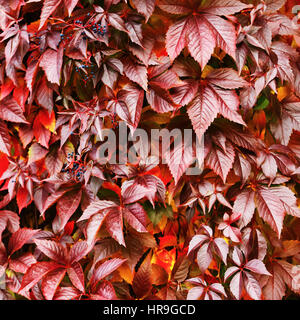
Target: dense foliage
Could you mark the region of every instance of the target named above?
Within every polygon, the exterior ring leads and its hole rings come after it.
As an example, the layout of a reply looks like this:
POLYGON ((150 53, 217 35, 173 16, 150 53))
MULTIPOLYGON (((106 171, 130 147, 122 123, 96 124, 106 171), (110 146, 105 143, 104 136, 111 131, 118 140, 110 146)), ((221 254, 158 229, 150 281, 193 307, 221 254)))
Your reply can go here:
POLYGON ((300 190, 300 30, 294 9, 297 1, 273 0, 258 1, 214 0, 0 0, 0 179, 1 185, 0 208, 0 299, 97 299, 298 299, 300 291, 300 212, 298 205, 300 190), (153 129, 193 129, 195 136, 204 143, 202 152, 198 153, 194 142, 186 141, 176 146, 170 141, 171 156, 166 163, 155 163, 142 152, 134 163, 112 163, 113 152, 107 152, 104 162, 99 160, 99 149, 106 141, 103 131, 111 128, 119 140, 121 123, 126 123, 126 132, 133 134, 139 127, 149 133, 153 129), (198 175, 187 174, 187 169, 194 166, 195 158, 205 163, 198 175))

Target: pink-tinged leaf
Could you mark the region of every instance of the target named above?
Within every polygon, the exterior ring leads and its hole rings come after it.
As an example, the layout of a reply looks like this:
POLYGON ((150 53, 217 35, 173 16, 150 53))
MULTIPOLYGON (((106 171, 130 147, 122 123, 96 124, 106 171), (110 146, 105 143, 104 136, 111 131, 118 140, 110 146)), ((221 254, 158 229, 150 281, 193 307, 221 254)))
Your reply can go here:
POLYGON ((171 90, 171 95, 173 100, 177 105, 184 106, 190 103, 195 97, 198 90, 199 83, 197 81, 189 79, 185 79, 187 80, 183 80, 184 84, 181 86, 176 87, 171 90))
POLYGON ((21 284, 20 291, 19 289, 20 294, 25 293, 37 283, 48 273, 52 271, 61 267, 61 266, 56 263, 57 262, 38 262, 30 267, 27 272, 23 277, 21 284))
POLYGON ((33 132, 35 137, 39 144, 48 149, 51 136, 51 132, 44 127, 40 121, 39 117, 37 116, 34 121, 33 126, 33 132))
POLYGON ((241 219, 240 217, 239 224, 240 228, 247 226, 248 224, 251 220, 253 216, 255 208, 255 204, 254 200, 255 192, 251 190, 245 189, 247 190, 244 190, 237 196, 233 206, 233 212, 236 213, 241 214, 241 219))
POLYGON ((21 273, 25 274, 30 266, 36 263, 37 262, 35 258, 32 254, 33 253, 28 252, 19 257, 15 259, 10 259, 9 262, 9 268, 15 272, 21 273))
POLYGON ((19 123, 27 123, 27 122, 24 116, 22 108, 19 105, 12 97, 7 97, 1 101, 0 116, 1 119, 7 121, 19 123))
POLYGON ((187 36, 189 29, 189 20, 186 18, 184 18, 172 24, 169 28, 166 35, 166 49, 170 57, 171 61, 173 61, 180 53, 187 43, 187 36))
POLYGON ((59 287, 56 291, 54 296, 53 299, 54 300, 72 300, 79 296, 82 293, 75 288, 73 287, 59 287))
POLYGON ((10 135, 7 127, 4 121, 0 120, 0 151, 8 155, 10 155, 11 142, 10 141, 10 135))
POLYGON ((94 214, 89 220, 87 224, 86 231, 87 242, 89 245, 94 241, 96 236, 102 225, 109 212, 109 210, 105 210, 97 214, 94 214))
POLYGON ((104 280, 103 279, 101 283, 98 287, 96 292, 97 298, 96 300, 117 300, 117 298, 113 285, 108 281, 104 280))
POLYGON ((277 164, 273 155, 269 154, 268 153, 265 157, 264 161, 261 166, 264 175, 272 180, 276 177, 277 171, 277 164))
POLYGON ((212 260, 213 256, 212 257, 211 245, 208 241, 207 243, 204 243, 199 249, 197 253, 197 263, 201 272, 204 273, 209 266, 212 260))
POLYGON ((211 0, 203 3, 205 4, 201 6, 200 10, 210 14, 222 16, 232 15, 250 7, 250 6, 237 0, 211 0))
POLYGON ((72 13, 78 2, 78 0, 64 0, 64 4, 68 11, 69 16, 71 16, 72 13))
POLYGON ((262 292, 260 286, 258 282, 254 277, 254 276, 249 273, 245 272, 247 273, 244 273, 244 285, 245 289, 251 298, 255 300, 260 300, 262 292))
POLYGON ((67 270, 67 273, 69 277, 71 282, 76 288, 82 292, 86 291, 85 290, 84 285, 84 274, 81 266, 78 262, 74 262, 67 270))
POLYGON ((48 273, 43 277, 41 285, 41 289, 46 300, 52 300, 58 287, 60 283, 63 279, 65 275, 66 271, 64 268, 58 268, 48 273))
POLYGON ((221 257, 221 258, 225 265, 226 263, 227 265, 227 257, 229 250, 229 249, 228 245, 224 239, 220 238, 215 238, 213 242, 214 244, 215 250, 218 256, 221 257))
POLYGON ((240 77, 236 71, 230 68, 220 68, 212 71, 207 75, 206 79, 209 79, 210 83, 225 89, 235 89, 247 86, 249 82, 245 81, 242 77, 240 77))
POLYGON ((243 230, 241 249, 245 254, 247 258, 255 248, 257 250, 257 254, 256 256, 259 260, 263 260, 265 258, 267 251, 267 243, 265 238, 259 230, 253 230, 253 229, 249 227, 244 229, 243 230), (253 246, 253 238, 255 240, 254 249, 253 246))
POLYGON ((286 2, 285 0, 266 0, 265 3, 267 7, 266 8, 266 12, 270 13, 275 12, 283 7, 286 2))
POLYGON ((61 171, 63 167, 64 161, 64 157, 65 157, 64 153, 61 149, 51 148, 51 149, 45 158, 45 166, 48 171, 50 176, 53 175, 55 175, 61 171))
POLYGON ((189 104, 187 112, 190 119, 192 123, 194 131, 196 132, 199 141, 201 141, 202 136, 216 117, 219 111, 218 105, 216 101, 214 93, 210 87, 201 87, 199 93, 191 103, 189 104))
POLYGON ((108 21, 108 23, 113 27, 119 30, 127 33, 129 31, 126 28, 124 21, 118 14, 114 13, 110 13, 107 15, 108 21))
POLYGON ((47 49, 43 54, 40 61, 40 67, 45 71, 48 81, 52 83, 60 84, 60 76, 63 59, 63 46, 60 46, 58 50, 58 51, 53 50, 51 49, 47 49))
POLYGON ((216 195, 217 199, 222 205, 226 206, 231 209, 232 209, 232 206, 231 205, 226 199, 223 195, 222 193, 217 193, 216 195))
POLYGON ((230 290, 234 296, 237 300, 240 300, 242 292, 243 286, 243 276, 242 272, 237 272, 239 273, 235 274, 230 283, 230 290))
POLYGON ((279 186, 271 189, 271 192, 277 196, 280 200, 281 201, 286 212, 286 213, 296 217, 300 217, 300 210, 297 205, 297 200, 295 195, 292 190, 285 186, 279 186))
POLYGON ((190 3, 185 1, 186 0, 161 0, 160 2, 159 0, 158 6, 163 10, 169 13, 174 14, 185 14, 192 13, 192 9, 188 6, 190 6, 190 3))
POLYGON ((129 58, 125 58, 127 59, 122 60, 124 67, 124 72, 127 77, 132 81, 136 83, 142 87, 143 89, 147 91, 148 86, 147 73, 147 68, 144 66, 129 58))
POLYGON ((60 226, 58 231, 61 231, 69 220, 78 207, 81 201, 82 194, 82 190, 80 189, 81 190, 67 192, 58 200, 56 208, 58 217, 59 217, 60 226))
POLYGON ((26 70, 25 79, 27 87, 31 93, 33 91, 34 81, 36 78, 37 73, 39 69, 39 67, 38 69, 39 63, 36 61, 32 61, 28 66, 26 70))
POLYGON ((147 216, 145 211, 142 206, 138 203, 135 203, 130 205, 126 206, 123 212, 124 217, 127 221, 133 228, 139 232, 147 232, 146 225, 147 220, 146 219, 147 216))
POLYGON ((291 288, 292 284, 292 273, 293 265, 283 260, 278 260, 274 259, 270 269, 271 269, 272 277, 266 277, 268 278, 263 288, 263 294, 266 300, 282 300, 286 293, 287 286, 291 288))
POLYGON ((20 225, 20 219, 18 215, 16 213, 9 210, 1 210, 0 213, 0 242, 1 240, 2 234, 3 232, 6 228, 12 233, 16 232, 19 229, 20 225))
POLYGON ((210 285, 210 290, 212 290, 227 297, 226 293, 223 286, 219 283, 214 283, 210 285))
POLYGON ((235 59, 236 43, 236 33, 234 25, 230 22, 225 20, 224 19, 214 15, 205 14, 205 18, 209 24, 211 29, 212 29, 216 39, 216 46, 220 47, 223 50, 235 59))
POLYGON ((88 219, 93 215, 111 207, 117 206, 116 205, 116 203, 106 200, 99 200, 91 203, 84 211, 82 215, 77 221, 77 222, 88 219))
POLYGON ((119 268, 127 259, 114 258, 106 261, 97 268, 95 269, 91 279, 91 284, 94 285, 98 282, 106 277, 119 268))
POLYGON ((188 292, 187 298, 185 299, 190 300, 196 300, 200 299, 200 298, 202 295, 204 291, 204 287, 200 286, 196 286, 198 287, 191 288, 188 292))
POLYGON ((251 173, 251 165, 249 161, 242 155, 239 153, 237 153, 237 155, 233 168, 236 175, 241 177, 242 183, 244 185, 249 177, 251 173))
MULTIPOLYGON (((125 24, 126 29, 128 30, 128 34, 130 38, 131 41, 141 47, 143 47, 142 43, 143 39, 142 30, 142 24, 138 23, 137 23, 133 20, 128 20, 125 24)), ((133 46, 134 48, 134 45, 133 46)))
POLYGON ((205 235, 194 235, 189 244, 188 254, 189 254, 203 244, 204 242, 209 240, 209 237, 205 235))
POLYGON ((123 232, 123 216, 122 211, 120 207, 116 207, 109 209, 109 213, 106 218, 106 228, 109 233, 113 239, 114 239, 120 244, 124 246, 125 246, 125 242, 123 232))
POLYGON ((44 158, 48 152, 48 150, 43 147, 38 143, 33 143, 30 147, 28 151, 28 165, 30 165, 30 164, 40 160, 44 158))
POLYGON ((155 6, 155 1, 157 0, 133 0, 133 4, 134 4, 136 8, 139 13, 145 16, 146 20, 146 24, 148 20, 152 14, 154 10, 155 6))
POLYGON ((39 231, 40 230, 34 230, 26 228, 21 228, 12 234, 9 240, 8 247, 8 251, 10 254, 11 255, 16 251, 20 249, 25 244, 33 238, 39 231))
POLYGON ((128 109, 128 111, 130 115, 130 123, 129 125, 132 129, 132 133, 137 128, 141 115, 144 97, 144 90, 141 90, 138 86, 131 84, 124 87, 120 94, 120 99, 124 101, 128 109))
POLYGON ((47 81, 45 77, 43 77, 39 82, 36 93, 36 99, 39 105, 40 105, 44 108, 50 112, 53 110, 54 103, 53 100, 53 91, 47 83, 47 81))
POLYGON ((245 264, 244 268, 248 269, 253 272, 260 274, 268 275, 271 276, 271 275, 266 268, 264 264, 261 260, 255 259, 249 261, 245 264))
POLYGON ((138 176, 133 180, 129 180, 125 181, 122 185, 122 195, 125 204, 135 202, 143 198, 143 197, 147 197, 152 204, 154 205, 155 196, 157 195, 163 202, 165 197, 165 187, 163 182, 157 177, 153 175, 147 174, 148 175, 138 176))
POLYGON ((41 29, 44 25, 47 20, 50 16, 58 7, 61 4, 62 0, 45 0, 43 4, 43 6, 40 19, 39 29, 41 29))
POLYGON ((55 241, 49 240, 45 240, 35 239, 34 241, 36 244, 38 249, 48 257, 52 260, 56 261, 59 263, 66 263, 67 254, 66 249, 61 243, 55 241))
POLYGON ((241 250, 237 247, 234 247, 232 255, 232 259, 235 264, 239 266, 243 266, 242 265, 244 261, 244 257, 241 250))
POLYGON ((181 177, 195 160, 194 152, 193 148, 192 143, 193 142, 188 139, 184 139, 184 141, 176 142, 176 140, 174 144, 174 148, 170 153, 170 157, 166 157, 168 158, 166 160, 176 185, 181 177))
POLYGON ((233 165, 234 160, 235 156, 235 151, 231 143, 230 143, 226 141, 226 153, 216 146, 211 148, 211 149, 205 160, 208 167, 212 169, 213 171, 221 177, 224 183, 226 182, 226 179, 229 172, 233 165))
POLYGON ((159 113, 165 113, 174 110, 175 104, 173 101, 171 96, 168 91, 153 83, 152 83, 149 89, 146 93, 147 100, 150 105, 152 109, 159 113))
POLYGON ((71 248, 69 254, 69 260, 71 264, 79 261, 86 255, 87 255, 89 251, 89 247, 86 241, 77 241, 71 248))
POLYGON ((200 15, 192 15, 188 20, 188 29, 187 33, 188 41, 188 48, 192 56, 200 65, 202 69, 203 69, 210 59, 216 45, 216 38, 213 30, 207 20, 200 15))
POLYGON ((285 214, 285 210, 282 203, 278 197, 268 189, 264 187, 261 187, 256 194, 256 198, 257 208, 259 214, 261 218, 271 226, 273 230, 277 233, 278 237, 280 237, 283 225, 283 221, 285 214))
POLYGON ((238 267, 234 266, 230 267, 226 270, 226 271, 224 275, 224 281, 227 281, 228 279, 229 278, 238 271, 240 271, 240 269, 238 267))

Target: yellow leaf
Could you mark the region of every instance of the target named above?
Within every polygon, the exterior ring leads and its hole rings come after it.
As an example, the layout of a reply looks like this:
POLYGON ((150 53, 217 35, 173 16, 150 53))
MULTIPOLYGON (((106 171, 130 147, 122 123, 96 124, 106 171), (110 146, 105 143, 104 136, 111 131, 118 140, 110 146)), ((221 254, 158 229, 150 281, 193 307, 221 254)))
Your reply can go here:
POLYGON ((127 263, 123 263, 118 269, 120 275, 127 283, 132 284, 133 278, 133 273, 127 263))

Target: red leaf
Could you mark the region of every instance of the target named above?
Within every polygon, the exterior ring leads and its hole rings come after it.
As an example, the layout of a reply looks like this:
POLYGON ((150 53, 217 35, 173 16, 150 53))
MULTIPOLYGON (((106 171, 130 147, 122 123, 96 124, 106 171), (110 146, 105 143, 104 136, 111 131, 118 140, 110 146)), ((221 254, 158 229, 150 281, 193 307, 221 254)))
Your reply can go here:
POLYGON ((58 287, 60 283, 63 279, 65 275, 66 271, 64 268, 58 268, 49 272, 42 278, 41 289, 44 296, 46 300, 52 300, 58 287))
POLYGON ((78 0, 64 0, 64 4, 68 11, 69 16, 71 16, 71 14, 76 6, 78 2, 78 0))
POLYGON ((8 251, 10 254, 11 255, 16 251, 23 247, 24 243, 25 244, 35 236, 39 231, 40 230, 34 230, 26 228, 21 228, 23 229, 19 229, 11 235, 8 245, 8 251))
POLYGON ((147 76, 147 68, 144 66, 129 58, 125 58, 127 59, 122 60, 124 67, 124 72, 127 77, 132 81, 136 83, 142 87, 146 92, 147 90, 148 85, 147 76))
POLYGON ((51 49, 47 49, 43 54, 40 60, 40 67, 45 71, 48 81, 52 83, 60 84, 60 76, 63 59, 63 46, 60 46, 58 50, 58 51, 53 50, 51 49))
POLYGON ((10 151, 11 147, 10 137, 8 129, 4 121, 0 120, 0 151, 8 155, 10 155, 10 151))
POLYGON ((146 17, 146 23, 152 14, 154 10, 155 6, 155 0, 133 0, 133 2, 138 12, 145 16, 146 17))
POLYGON ((126 206, 123 212, 124 217, 127 221, 133 228, 139 232, 147 232, 146 225, 146 213, 143 208, 139 203, 136 203, 126 206))
POLYGON ((84 285, 84 274, 81 266, 78 262, 74 262, 67 270, 68 275, 72 283, 76 288, 82 292, 86 291, 85 290, 84 285))
POLYGON ((46 77, 42 77, 42 78, 39 82, 36 93, 36 99, 39 105, 40 105, 44 108, 50 112, 53 110, 53 104, 54 106, 53 99, 53 91, 49 85, 47 83, 46 77))
POLYGON ((232 145, 226 141, 226 152, 225 152, 218 147, 216 146, 211 148, 209 153, 205 160, 208 167, 209 167, 217 174, 221 177, 224 183, 226 182, 226 179, 229 172, 233 165, 234 157, 235 157, 235 153, 234 149, 232 145))
POLYGON ((96 300, 117 300, 117 297, 113 286, 109 281, 103 280, 102 281, 98 288, 97 287, 96 296, 96 300))
POLYGON ((253 272, 260 274, 267 275, 271 276, 271 275, 266 268, 264 264, 261 260, 256 259, 252 259, 254 260, 249 261, 245 264, 244 268, 248 269, 253 272))
POLYGON ((89 249, 88 245, 86 241, 77 241, 71 248, 69 254, 69 260, 71 264, 80 260, 88 253, 89 249))
POLYGON ((113 239, 114 239, 120 244, 124 246, 125 246, 125 242, 123 234, 123 219, 122 208, 118 207, 115 207, 111 208, 108 210, 108 214, 106 218, 106 228, 109 233, 113 239))
POLYGON ((254 191, 250 190, 244 190, 237 196, 235 202, 234 201, 233 211, 234 213, 241 214, 240 223, 240 228, 241 228, 248 225, 248 224, 251 220, 253 216, 255 208, 254 195, 255 195, 254 191))
POLYGON ((19 105, 13 98, 9 97, 7 97, 1 101, 0 116, 0 118, 6 121, 14 122, 19 123, 27 123, 27 122, 23 114, 23 110, 22 109, 19 105))
POLYGON ((55 241, 49 240, 45 240, 35 239, 34 241, 36 244, 38 249, 42 252, 48 257, 52 260, 56 261, 59 263, 66 263, 67 261, 66 257, 67 253, 66 252, 66 248, 60 243, 55 241))
POLYGON ((258 212, 261 217, 268 223, 277 234, 279 238, 280 236, 283 225, 283 221, 285 214, 285 210, 280 200, 272 191, 265 187, 261 187, 256 195, 257 207, 258 212))
POLYGON ((91 282, 92 286, 95 286, 97 283, 98 282, 103 279, 116 270, 124 263, 127 259, 114 258, 106 261, 97 268, 95 269, 90 282, 91 282))
POLYGON ((20 220, 19 216, 15 213, 11 211, 7 210, 1 210, 0 213, 0 242, 1 240, 2 233, 5 229, 6 228, 12 233, 16 232, 19 228, 20 224, 20 220))
POLYGON ((40 19, 39 29, 41 29, 44 25, 47 20, 50 16, 56 9, 60 5, 62 0, 45 0, 43 4, 43 6, 40 19))
POLYGON ((28 165, 29 165, 44 158, 48 152, 48 150, 44 148, 38 143, 33 143, 30 147, 28 151, 28 165))
POLYGON ((19 188, 16 196, 17 204, 19 209, 19 213, 21 212, 23 208, 27 207, 31 202, 32 200, 28 191, 27 188, 19 188))
POLYGON ((57 202, 57 207, 56 205, 57 213, 57 214, 59 218, 59 227, 58 231, 61 231, 69 220, 78 207, 81 201, 82 195, 82 191, 81 189, 79 190, 71 191, 64 194, 57 202))
POLYGON ((56 262, 36 262, 38 263, 31 265, 26 274, 23 277, 19 291, 21 294, 25 293, 37 283, 48 273, 56 269, 60 268, 60 264, 59 266, 56 262))

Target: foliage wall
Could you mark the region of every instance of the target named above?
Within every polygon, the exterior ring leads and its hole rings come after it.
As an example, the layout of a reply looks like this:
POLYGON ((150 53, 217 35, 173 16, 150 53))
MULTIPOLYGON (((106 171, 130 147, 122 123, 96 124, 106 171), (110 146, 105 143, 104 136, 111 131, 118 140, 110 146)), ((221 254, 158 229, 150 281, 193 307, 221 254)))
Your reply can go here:
POLYGON ((0 295, 1 299, 125 299, 298 299, 300 291, 300 214, 299 206, 300 180, 300 60, 299 55, 300 33, 295 8, 297 1, 271 0, 259 1, 207 0, 0 0, 0 174, 0 295), (139 157, 135 163, 113 164, 110 160, 113 154, 108 152, 104 162, 99 160, 99 149, 104 142, 103 129, 113 129, 118 139, 121 122, 126 123, 127 131, 133 133, 139 128, 149 132, 153 129, 192 129, 195 136, 204 142, 203 153, 204 163, 203 172, 190 176, 186 171, 198 156, 195 143, 183 142, 175 147, 170 140, 171 158, 165 163, 153 163, 151 157, 139 157))

